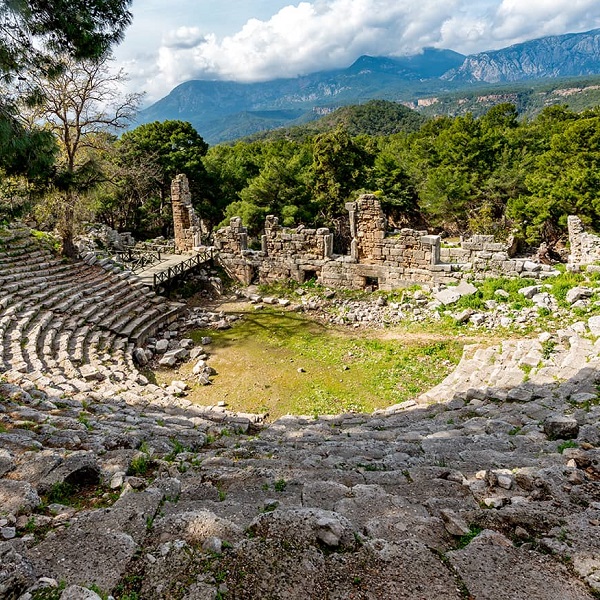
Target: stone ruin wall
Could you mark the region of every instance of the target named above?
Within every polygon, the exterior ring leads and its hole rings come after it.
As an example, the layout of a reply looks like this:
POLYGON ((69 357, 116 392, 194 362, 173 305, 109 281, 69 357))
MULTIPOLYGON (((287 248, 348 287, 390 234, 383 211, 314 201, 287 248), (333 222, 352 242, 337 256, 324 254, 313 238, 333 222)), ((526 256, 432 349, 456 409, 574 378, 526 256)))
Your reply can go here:
POLYGON ((279 226, 277 218, 271 216, 267 217, 260 251, 249 250, 247 231, 238 217, 231 220, 230 225, 217 231, 215 235, 215 246, 219 252, 220 263, 232 277, 246 284, 253 282, 270 283, 284 279, 292 279, 301 283, 316 275, 321 284, 332 287, 358 289, 373 286, 386 291, 419 283, 454 283, 463 278, 480 278, 502 275, 520 277, 542 278, 553 273, 552 268, 526 259, 510 258, 508 244, 494 242, 493 236, 478 235, 464 241, 457 247, 443 248, 440 236, 428 235, 426 231, 405 229, 389 234, 386 230, 386 219, 377 196, 365 194, 345 206, 349 212, 352 241, 350 255, 333 255, 333 235, 327 228, 309 229, 302 226, 292 229, 279 226))
POLYGON ((313 277, 318 277, 324 264, 331 260, 333 253, 333 237, 328 228, 309 229, 302 226, 293 229, 281 227, 276 217, 269 215, 265 223, 265 233, 261 238, 261 251, 248 250, 248 233, 238 216, 231 219, 230 225, 216 232, 214 242, 219 254, 219 261, 230 276, 248 285, 257 277, 262 284, 284 279, 293 279, 301 283, 313 277))
POLYGON ((568 226, 570 250, 568 265, 570 270, 578 270, 585 265, 590 270, 600 270, 600 236, 586 232, 580 219, 575 216, 568 216, 568 226))
POLYGON ((181 252, 189 252, 202 244, 201 240, 202 228, 201 222, 192 205, 191 197, 188 180, 186 174, 179 174, 171 181, 171 199, 173 214, 175 246, 181 252))

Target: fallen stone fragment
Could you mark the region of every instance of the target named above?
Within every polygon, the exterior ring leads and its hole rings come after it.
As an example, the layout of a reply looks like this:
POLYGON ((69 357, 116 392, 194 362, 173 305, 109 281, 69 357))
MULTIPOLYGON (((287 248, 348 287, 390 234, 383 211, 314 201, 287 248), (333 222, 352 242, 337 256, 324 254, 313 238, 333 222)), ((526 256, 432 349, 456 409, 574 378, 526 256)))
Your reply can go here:
POLYGON ((142 348, 136 348, 133 353, 133 357, 136 362, 139 366, 143 366, 147 365, 148 361, 148 359, 145 350, 142 348))
POLYGON ((450 509, 441 509, 440 514, 444 522, 444 526, 449 533, 454 536, 461 536, 469 534, 471 530, 466 521, 452 510, 450 509))
POLYGON ((594 292, 594 290, 590 288, 577 286, 567 291, 565 299, 571 305, 578 301, 582 299, 588 298, 592 296, 594 292))
POLYGON ((159 360, 159 364, 160 366, 173 367, 178 363, 177 358, 173 355, 169 355, 171 356, 165 356, 159 360))
POLYGON ((348 519, 337 513, 314 508, 297 508, 295 509, 277 509, 272 512, 260 515, 251 523, 250 530, 257 535, 282 539, 292 540, 300 544, 317 545, 321 543, 334 548, 352 544, 354 540, 354 528, 348 519))
POLYGON ((454 288, 447 288, 443 290, 434 294, 435 299, 445 305, 455 304, 463 296, 454 288))
POLYGON ((3 448, 0 448, 0 477, 2 477, 9 472, 15 468, 15 462, 13 457, 9 451, 3 448))
POLYGON ((569 417, 558 415, 547 417, 544 422, 543 427, 545 432, 549 439, 554 440, 562 439, 565 440, 578 438, 579 430, 579 423, 574 419, 569 417))
POLYGON ((593 316, 588 319, 588 327, 591 334, 595 337, 600 337, 600 315, 596 315, 598 316, 593 316))
POLYGON ((13 546, 12 542, 0 542, 0 598, 18 598, 35 582, 35 577, 32 565, 23 555, 23 551, 17 546, 13 546))
POLYGON ((454 318, 457 323, 463 323, 469 320, 469 319, 473 313, 473 311, 472 310, 467 308, 460 312, 455 314, 454 318))
POLYGON ((169 341, 165 339, 162 339, 157 341, 155 346, 155 350, 157 354, 163 354, 168 350, 169 346, 169 341))
POLYGON ((231 521, 220 517, 208 510, 198 510, 194 511, 178 512, 156 521, 154 525, 154 534, 161 543, 173 540, 184 540, 190 544, 199 545, 205 544, 214 537, 232 543, 243 539, 244 534, 242 529, 231 521))
POLYGON ((529 286, 522 288, 518 289, 518 293, 529 299, 533 298, 536 294, 540 293, 541 288, 542 289, 540 285, 532 285, 534 286, 529 286))

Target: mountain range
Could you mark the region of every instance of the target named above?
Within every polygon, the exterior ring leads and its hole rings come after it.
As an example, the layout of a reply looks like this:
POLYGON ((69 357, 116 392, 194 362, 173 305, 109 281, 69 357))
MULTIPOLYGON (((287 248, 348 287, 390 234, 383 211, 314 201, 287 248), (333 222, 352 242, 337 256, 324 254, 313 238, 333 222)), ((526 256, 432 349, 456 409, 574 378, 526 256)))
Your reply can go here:
POLYGON ((241 83, 226 81, 193 80, 180 84, 165 97, 139 113, 136 124, 173 119, 189 121, 210 144, 237 139, 260 131, 309 122, 344 105, 361 104, 372 99, 386 99, 420 107, 429 105, 427 98, 476 89, 484 85, 534 81, 595 75, 600 75, 600 28, 588 32, 545 37, 514 45, 503 49, 465 56, 454 51, 425 48, 421 54, 404 57, 382 57, 362 56, 347 68, 319 72, 293 78, 254 83, 241 83))

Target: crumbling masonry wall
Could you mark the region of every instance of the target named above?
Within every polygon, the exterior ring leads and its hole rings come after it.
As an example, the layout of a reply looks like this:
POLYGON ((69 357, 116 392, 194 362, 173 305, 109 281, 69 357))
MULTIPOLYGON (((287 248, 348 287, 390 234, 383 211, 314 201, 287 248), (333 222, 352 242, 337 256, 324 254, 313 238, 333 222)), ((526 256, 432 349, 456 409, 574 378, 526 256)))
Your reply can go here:
POLYGON ((292 229, 280 227, 275 216, 267 217, 260 251, 247 250, 247 230, 237 217, 231 220, 230 225, 215 232, 215 242, 221 264, 231 276, 246 284, 254 282, 269 283, 284 279, 292 279, 301 283, 315 275, 324 286, 358 289, 369 287, 390 290, 417 283, 451 283, 466 277, 477 278, 500 275, 542 278, 552 273, 551 267, 528 260, 510 258, 507 245, 495 242, 492 236, 475 236, 462 242, 459 247, 443 248, 440 236, 430 235, 425 231, 403 229, 389 234, 386 230, 387 221, 377 197, 371 194, 365 194, 345 206, 349 212, 352 241, 350 255, 333 255, 333 236, 328 228, 310 229, 302 226, 292 229))
POLYGON ((218 251, 220 263, 230 276, 248 285, 256 279, 263 284, 285 279, 293 279, 301 283, 308 279, 320 276, 322 266, 332 259, 333 247, 333 236, 328 228, 311 229, 300 226, 293 229, 281 227, 276 217, 269 215, 265 223, 265 232, 261 239, 261 251, 247 250, 248 234, 239 217, 231 218, 230 225, 217 231, 214 238, 215 247, 218 251))
POLYGON ((575 216, 568 216, 568 225, 570 252, 568 262, 571 269, 576 270, 584 266, 600 264, 600 236, 585 231, 583 224, 579 218, 575 216))
POLYGON ((180 252, 190 252, 196 247, 201 246, 201 235, 202 231, 201 222, 196 214, 192 205, 188 179, 185 174, 179 174, 171 181, 171 198, 173 214, 175 246, 180 252))

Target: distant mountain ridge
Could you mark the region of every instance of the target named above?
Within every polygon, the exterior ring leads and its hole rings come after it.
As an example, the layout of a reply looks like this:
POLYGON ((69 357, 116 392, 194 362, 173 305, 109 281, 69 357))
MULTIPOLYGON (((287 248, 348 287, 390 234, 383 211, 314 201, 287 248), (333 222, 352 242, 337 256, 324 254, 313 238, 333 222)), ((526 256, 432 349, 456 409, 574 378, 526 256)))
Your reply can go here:
POLYGON ((442 75, 442 79, 450 81, 481 82, 493 83, 508 82, 531 79, 582 76, 600 74, 600 28, 585 33, 546 37, 511 46, 500 50, 480 53, 466 57, 462 65, 442 75))
POLYGON ((600 28, 584 33, 545 37, 511 46, 505 49, 466 56, 452 51, 427 48, 421 54, 404 57, 383 57, 361 56, 348 68, 319 72, 293 78, 254 83, 196 80, 186 82, 173 89, 169 95, 139 113, 136 124, 173 119, 189 121, 210 144, 232 140, 266 130, 309 122, 336 108, 351 104, 361 104, 372 99, 383 99, 409 103, 417 99, 469 89, 475 85, 600 74, 600 28))

